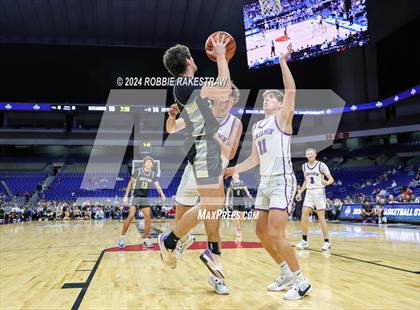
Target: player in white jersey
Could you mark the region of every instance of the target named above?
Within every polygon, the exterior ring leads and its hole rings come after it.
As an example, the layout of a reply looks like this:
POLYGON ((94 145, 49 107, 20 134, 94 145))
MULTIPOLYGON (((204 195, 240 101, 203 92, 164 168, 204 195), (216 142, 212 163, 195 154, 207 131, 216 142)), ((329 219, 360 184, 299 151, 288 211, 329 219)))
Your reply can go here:
MULTIPOLYGON (((221 146, 222 169, 226 168, 229 162, 235 155, 243 129, 241 121, 233 115, 229 113, 233 105, 237 103, 239 99, 239 91, 236 86, 232 82, 232 93, 225 101, 214 101, 213 113, 220 125, 216 138, 221 146)), ((206 232, 208 239, 208 249, 200 256, 201 260, 205 263, 212 273, 215 266, 209 267, 210 262, 207 258, 207 255, 212 255, 220 267, 218 276, 211 274, 208 280, 218 294, 224 295, 229 294, 229 290, 223 279, 223 273, 221 264, 220 249, 219 220, 204 220, 206 232)), ((189 162, 186 166, 176 193, 176 209, 175 226, 180 221, 183 216, 189 209, 197 204, 200 196, 197 187, 192 165, 189 162)), ((191 246, 194 241, 194 237, 190 233, 179 240, 175 252, 179 258, 184 254, 186 249, 191 246)), ((179 131, 186 127, 183 118, 177 118, 173 125, 169 122, 167 123, 166 130, 171 134, 179 131)), ((177 114, 176 106, 172 105, 170 112, 174 118, 177 114)))
POLYGON ((263 93, 264 101, 263 105, 265 114, 265 119, 258 122, 253 126, 253 139, 251 156, 239 165, 226 169, 225 174, 227 176, 246 171, 260 164, 260 172, 261 178, 254 209, 259 210, 256 233, 263 246, 279 266, 282 274, 271 284, 266 288, 271 291, 280 291, 288 289, 283 299, 302 299, 311 289, 311 285, 304 275, 298 263, 294 250, 286 238, 286 227, 288 220, 288 208, 293 201, 296 189, 296 181, 291 164, 290 143, 295 102, 296 86, 286 60, 292 52, 292 47, 289 43, 286 53, 281 56, 280 65, 282 71, 285 90, 284 94, 278 90, 268 90, 263 93))
POLYGON ((329 239, 328 228, 325 217, 326 205, 325 187, 334 183, 334 180, 326 164, 316 160, 317 153, 315 149, 310 148, 306 150, 306 155, 308 162, 303 165, 302 169, 304 176, 304 182, 296 196, 296 200, 301 201, 301 195, 306 189, 306 195, 304 200, 301 220, 302 232, 302 239, 296 246, 296 248, 301 250, 309 248, 309 242, 307 241, 308 227, 308 218, 313 211, 316 210, 322 228, 324 239, 324 243, 322 247, 322 251, 328 251, 332 248, 329 239))

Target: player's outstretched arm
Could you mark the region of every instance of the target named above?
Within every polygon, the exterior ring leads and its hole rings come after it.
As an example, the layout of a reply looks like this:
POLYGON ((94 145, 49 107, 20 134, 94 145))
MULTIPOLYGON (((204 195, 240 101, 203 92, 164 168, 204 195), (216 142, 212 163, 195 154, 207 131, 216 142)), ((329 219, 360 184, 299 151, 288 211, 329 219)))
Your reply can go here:
POLYGON ((222 35, 218 35, 215 40, 212 36, 211 39, 213 46, 213 50, 208 52, 216 58, 218 70, 218 81, 224 82, 219 85, 215 86, 209 85, 205 85, 202 89, 200 93, 201 97, 205 97, 214 100, 221 100, 221 98, 225 98, 231 94, 232 88, 229 68, 228 63, 225 56, 226 52, 226 46, 229 42, 229 38, 222 35))
POLYGON ((279 123, 282 128, 281 129, 287 132, 291 133, 292 129, 292 122, 294 113, 295 103, 296 89, 296 85, 292 74, 288 66, 287 62, 287 58, 291 55, 292 51, 292 44, 287 45, 287 51, 281 55, 280 60, 280 66, 281 68, 284 87, 285 88, 284 93, 283 105, 277 115, 279 123))
POLYGON ((231 89, 230 80, 230 73, 227 60, 226 59, 226 47, 229 42, 229 37, 225 37, 225 35, 221 34, 223 35, 218 34, 215 41, 213 37, 211 37, 211 39, 213 46, 213 53, 216 58, 218 70, 218 78, 224 81, 228 82, 229 85, 225 85, 225 88, 230 89, 231 89))
POLYGON ((169 116, 166 122, 166 131, 170 134, 172 134, 181 130, 185 128, 186 126, 185 122, 182 118, 178 118, 177 120, 176 116, 179 114, 179 110, 177 104, 175 103, 176 104, 171 105, 169 112, 169 116))
POLYGON ((228 168, 225 171, 225 175, 226 177, 230 176, 234 174, 239 174, 243 172, 251 169, 258 165, 260 161, 258 152, 254 141, 252 145, 252 151, 250 156, 246 160, 239 164, 234 167, 228 168))

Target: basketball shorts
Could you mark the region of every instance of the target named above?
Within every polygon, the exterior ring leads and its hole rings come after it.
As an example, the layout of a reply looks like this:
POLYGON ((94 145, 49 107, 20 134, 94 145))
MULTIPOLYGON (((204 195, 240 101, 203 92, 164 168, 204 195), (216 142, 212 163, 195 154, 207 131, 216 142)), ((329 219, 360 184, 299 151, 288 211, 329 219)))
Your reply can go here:
POLYGON ((129 203, 130 206, 134 206, 137 208, 135 209, 140 209, 150 207, 152 206, 152 204, 149 197, 139 196, 131 196, 129 203))
POLYGON ((243 212, 245 211, 245 202, 243 198, 244 197, 233 197, 232 203, 233 209, 233 210, 243 212))
POLYGON ((222 169, 221 148, 218 142, 211 137, 200 137, 193 140, 191 148, 187 155, 188 162, 192 164, 193 168, 193 172, 198 186, 203 185, 209 185, 218 184, 220 180, 222 173, 222 169))
POLYGON ((197 185, 192 164, 188 163, 185 168, 182 176, 181 181, 177 189, 175 200, 176 202, 185 206, 194 206, 197 204, 199 197, 199 193, 197 189, 197 185))
POLYGON ((261 178, 259 186, 255 203, 255 210, 263 211, 276 210, 288 210, 289 207, 291 207, 296 192, 297 186, 297 182, 294 174, 292 173, 290 174, 277 175, 269 176, 261 176, 261 178))
POLYGON ((322 189, 307 189, 303 205, 303 207, 306 207, 317 210, 325 210, 326 208, 326 199, 325 190, 321 188, 322 189))

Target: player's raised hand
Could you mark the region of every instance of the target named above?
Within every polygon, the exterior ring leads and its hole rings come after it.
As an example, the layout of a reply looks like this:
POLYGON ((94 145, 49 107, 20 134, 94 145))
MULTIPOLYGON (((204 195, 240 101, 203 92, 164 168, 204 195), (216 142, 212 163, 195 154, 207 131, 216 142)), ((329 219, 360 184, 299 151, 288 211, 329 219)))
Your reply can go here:
POLYGON ((213 49, 207 53, 215 57, 221 56, 225 57, 226 51, 226 47, 230 39, 230 38, 225 36, 225 35, 218 33, 217 34, 215 40, 212 35, 211 39, 210 37, 213 47, 213 49))
POLYGON ((177 104, 175 103, 171 105, 168 114, 169 112, 169 116, 175 118, 179 113, 179 109, 177 104))
POLYGON ((282 60, 287 60, 287 59, 292 53, 293 52, 292 43, 289 43, 287 47, 287 48, 286 52, 282 53, 280 57, 281 57, 282 60))

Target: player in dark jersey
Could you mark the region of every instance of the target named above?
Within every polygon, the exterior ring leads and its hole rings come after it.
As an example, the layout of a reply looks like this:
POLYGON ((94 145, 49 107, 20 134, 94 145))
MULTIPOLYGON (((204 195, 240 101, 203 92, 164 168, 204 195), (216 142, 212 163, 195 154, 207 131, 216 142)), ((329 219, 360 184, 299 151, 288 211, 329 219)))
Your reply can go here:
POLYGON ((245 193, 250 199, 253 196, 251 195, 243 181, 241 181, 238 174, 233 174, 231 182, 226 194, 226 205, 229 205, 230 196, 232 193, 232 202, 233 210, 240 212, 239 218, 236 218, 235 231, 236 229, 236 236, 241 239, 241 231, 240 226, 243 219, 243 214, 245 210, 245 199, 244 201, 245 193))
MULTIPOLYGON (((175 251, 178 241, 192 229, 199 224, 199 211, 209 212, 221 209, 224 204, 224 194, 221 159, 221 143, 214 138, 219 130, 219 124, 212 112, 213 100, 219 100, 223 97, 228 98, 232 92, 230 75, 227 61, 225 56, 228 39, 219 34, 215 39, 211 38, 213 45, 213 50, 209 52, 217 59, 218 78, 224 81, 223 85, 209 86, 194 85, 190 87, 190 82, 194 82, 194 76, 197 68, 188 48, 181 45, 177 45, 167 50, 162 58, 166 68, 173 76, 177 77, 173 92, 174 98, 181 110, 181 115, 186 125, 186 129, 189 133, 186 146, 187 158, 193 169, 200 198, 200 203, 186 212, 177 224, 175 229, 169 233, 160 235, 158 239, 162 259, 170 268, 176 268, 177 258, 175 251)), ((215 276, 223 279, 223 275, 218 238, 209 240, 209 246, 200 257, 209 269, 215 276)), ((175 117, 168 122, 175 122, 175 117)))
POLYGON ((149 236, 151 228, 151 206, 148 197, 148 195, 153 183, 154 184, 162 199, 166 198, 164 193, 161 188, 159 183, 156 179, 154 171, 152 170, 154 163, 153 159, 150 157, 146 157, 143 161, 143 167, 137 169, 133 174, 127 186, 126 192, 123 201, 126 205, 128 202, 128 196, 131 191, 131 196, 129 204, 130 205, 129 214, 127 218, 124 222, 120 238, 118 243, 119 247, 125 247, 125 235, 132 221, 135 217, 137 209, 141 210, 144 216, 144 236, 143 234, 144 241, 143 246, 147 248, 153 248, 153 243, 149 240, 149 236))

